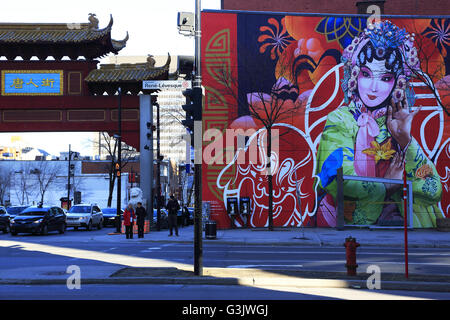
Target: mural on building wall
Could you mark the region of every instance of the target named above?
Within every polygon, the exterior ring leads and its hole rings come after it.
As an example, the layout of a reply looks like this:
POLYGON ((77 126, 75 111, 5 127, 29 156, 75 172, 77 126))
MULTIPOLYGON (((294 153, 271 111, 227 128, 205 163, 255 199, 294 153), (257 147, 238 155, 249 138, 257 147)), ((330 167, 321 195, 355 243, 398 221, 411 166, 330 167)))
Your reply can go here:
MULTIPOLYGON (((224 132, 228 129, 240 129, 247 143, 240 145, 235 141, 224 141, 224 149, 232 147, 235 157, 215 154, 224 161, 203 165, 203 201, 211 202, 211 214, 221 228, 245 225, 247 217, 238 215, 232 222, 226 211, 227 198, 250 197, 251 214, 248 218, 250 227, 264 227, 268 225, 268 217, 267 144, 268 128, 263 120, 275 111, 280 114, 269 130, 276 130, 279 140, 276 150, 272 149, 269 166, 273 171, 273 226, 336 226, 336 170, 342 166, 345 175, 401 179, 405 167, 408 180, 413 182, 413 227, 436 227, 436 218, 450 217, 450 207, 448 194, 450 142, 447 115, 438 104, 437 99, 448 106, 450 99, 450 59, 446 56, 450 45, 450 19, 434 18, 425 19, 399 18, 368 22, 367 17, 291 16, 276 14, 217 12, 203 12, 203 76, 206 93, 204 116, 204 130, 215 128, 224 132), (424 69, 435 87, 436 96, 416 74, 424 69), (258 157, 252 161, 255 150, 258 157)), ((403 222, 402 186, 390 184, 347 180, 344 184, 344 215, 346 224, 365 225, 397 225, 403 222)))

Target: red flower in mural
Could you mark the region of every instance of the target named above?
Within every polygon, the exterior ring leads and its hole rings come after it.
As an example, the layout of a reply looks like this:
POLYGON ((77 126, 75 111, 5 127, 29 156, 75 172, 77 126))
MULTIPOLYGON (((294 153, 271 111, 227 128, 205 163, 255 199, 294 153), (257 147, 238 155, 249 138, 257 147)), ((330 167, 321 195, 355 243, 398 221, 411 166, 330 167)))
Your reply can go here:
POLYGON ((260 48, 260 52, 263 53, 270 48, 270 55, 272 60, 275 60, 283 51, 293 40, 287 32, 284 21, 284 17, 281 21, 281 26, 279 21, 273 18, 269 18, 268 22, 271 26, 264 26, 260 27, 260 31, 264 34, 258 37, 258 41, 262 44, 260 48))

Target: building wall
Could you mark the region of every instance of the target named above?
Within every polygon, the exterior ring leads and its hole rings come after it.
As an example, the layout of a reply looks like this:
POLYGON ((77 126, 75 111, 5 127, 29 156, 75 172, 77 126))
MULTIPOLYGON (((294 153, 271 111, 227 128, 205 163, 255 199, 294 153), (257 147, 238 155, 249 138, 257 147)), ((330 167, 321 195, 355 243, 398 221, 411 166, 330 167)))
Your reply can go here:
POLYGON ((357 14, 357 2, 384 2, 384 13, 391 15, 450 15, 450 8, 447 0, 436 0, 422 1, 400 0, 372 1, 366 1, 344 0, 339 1, 319 0, 280 0, 276 1, 262 0, 248 0, 244 1, 238 0, 222 0, 222 9, 227 10, 265 11, 274 12, 318 13, 353 14, 357 14))
MULTIPOLYGON (((67 197, 67 185, 68 161, 0 161, 0 174, 4 175, 10 172, 12 173, 11 182, 8 186, 3 185, 0 187, 7 187, 7 192, 4 201, 9 200, 11 205, 31 204, 35 204, 39 203, 41 198, 36 176, 29 171, 45 168, 48 175, 51 172, 57 172, 56 177, 50 184, 44 196, 44 205, 61 205, 60 198, 67 197), (27 187, 23 190, 22 178, 22 174, 25 178, 27 187)), ((109 182, 107 174, 102 173, 86 174, 82 174, 82 161, 73 161, 70 163, 75 164, 75 177, 71 181, 71 199, 73 199, 74 184, 76 191, 81 191, 82 203, 96 203, 102 208, 107 206, 109 182)), ((124 208, 128 200, 128 192, 129 188, 128 177, 128 172, 122 174, 121 192, 124 208)), ((117 191, 114 189, 112 202, 113 206, 117 201, 117 191)))

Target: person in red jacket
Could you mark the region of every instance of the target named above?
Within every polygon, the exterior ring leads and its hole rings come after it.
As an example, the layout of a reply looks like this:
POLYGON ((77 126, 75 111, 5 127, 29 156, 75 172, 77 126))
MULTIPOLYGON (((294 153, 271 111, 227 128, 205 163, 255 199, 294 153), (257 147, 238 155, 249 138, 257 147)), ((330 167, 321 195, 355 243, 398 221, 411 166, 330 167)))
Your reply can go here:
POLYGON ((133 237, 133 224, 136 219, 135 213, 131 203, 130 203, 124 212, 123 217, 126 234, 126 238, 128 239, 132 239, 133 237))

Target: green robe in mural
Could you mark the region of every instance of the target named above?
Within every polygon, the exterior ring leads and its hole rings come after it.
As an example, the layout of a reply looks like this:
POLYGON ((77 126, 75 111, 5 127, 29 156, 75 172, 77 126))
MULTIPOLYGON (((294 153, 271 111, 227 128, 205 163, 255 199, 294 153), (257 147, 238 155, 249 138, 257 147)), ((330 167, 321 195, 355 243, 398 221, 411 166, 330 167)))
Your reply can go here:
MULTIPOLYGON (((354 103, 339 108, 329 114, 323 131, 319 146, 317 158, 318 164, 317 168, 321 187, 331 194, 336 204, 337 186, 335 177, 337 168, 342 164, 344 175, 356 175, 354 167, 354 151, 356 138, 359 128, 355 115, 357 111, 354 103)), ((441 197, 441 183, 434 164, 428 159, 417 141, 413 138, 405 154, 407 179, 413 182, 413 226, 419 228, 436 227, 436 217, 444 217, 437 205, 441 197)), ((344 198, 347 203, 353 203, 352 214, 350 219, 346 213, 346 224, 371 225, 376 223, 381 214, 386 203, 386 190, 384 184, 379 183, 344 180, 344 198)), ((376 119, 381 133, 374 138, 380 145, 391 137, 386 127, 386 115, 376 119)), ((397 206, 403 216, 402 188, 390 198, 397 206)))

